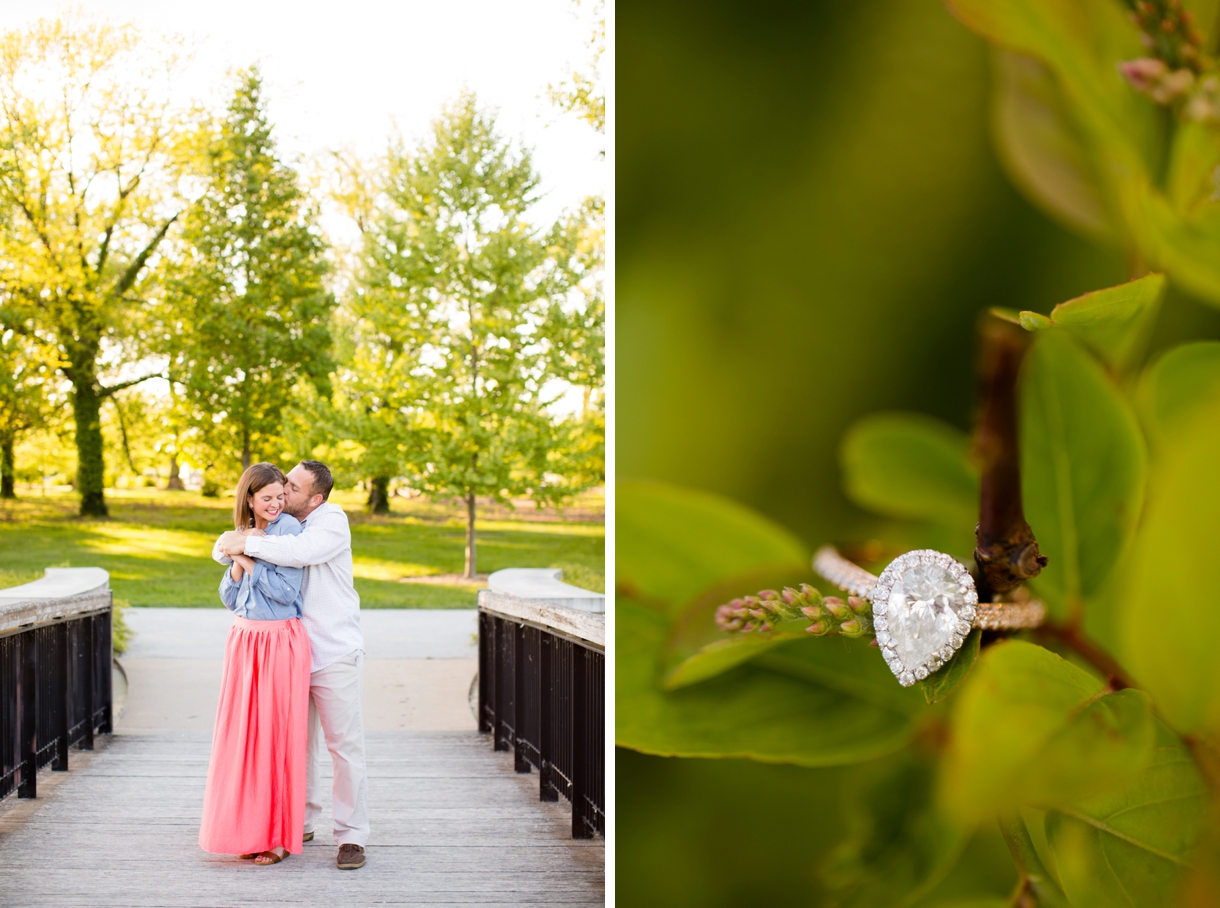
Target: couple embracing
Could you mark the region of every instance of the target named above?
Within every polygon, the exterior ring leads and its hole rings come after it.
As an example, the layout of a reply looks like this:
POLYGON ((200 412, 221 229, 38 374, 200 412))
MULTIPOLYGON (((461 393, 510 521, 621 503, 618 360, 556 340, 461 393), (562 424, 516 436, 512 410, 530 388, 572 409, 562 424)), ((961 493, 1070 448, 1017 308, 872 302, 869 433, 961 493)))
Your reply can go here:
POLYGON ((214 732, 199 841, 205 852, 237 855, 261 865, 276 864, 311 840, 321 811, 318 766, 323 739, 332 757, 334 830, 340 870, 361 868, 369 831, 364 737, 361 713, 363 638, 359 621, 359 598, 354 588, 350 530, 344 510, 327 501, 334 484, 330 470, 318 461, 306 460, 286 474, 270 463, 253 464, 243 472, 235 495, 234 530, 219 536, 212 557, 229 566, 220 584, 220 599, 235 615, 226 643, 221 692, 214 732))

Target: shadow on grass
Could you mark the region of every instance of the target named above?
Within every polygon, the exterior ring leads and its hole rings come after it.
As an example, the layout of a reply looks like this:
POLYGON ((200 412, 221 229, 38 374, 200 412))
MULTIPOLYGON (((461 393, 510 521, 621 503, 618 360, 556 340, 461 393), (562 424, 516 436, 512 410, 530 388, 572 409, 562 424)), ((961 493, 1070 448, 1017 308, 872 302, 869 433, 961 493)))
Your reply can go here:
MULTIPOLYGON (((102 521, 75 517, 75 500, 63 495, 0 505, 0 584, 9 585, 38 577, 47 566, 98 566, 110 571, 115 596, 138 606, 217 607, 221 568, 209 557, 214 538, 229 527, 229 504, 191 494, 145 490, 111 498, 112 517, 102 521)), ((398 578, 432 574, 459 574, 464 568, 464 535, 460 512, 450 507, 448 519, 442 523, 440 506, 430 503, 426 520, 405 511, 371 520, 356 512, 351 492, 333 496, 351 515, 356 586, 365 608, 475 608, 475 591, 467 585, 400 583, 398 578)), ((560 567, 590 589, 604 582, 604 527, 597 523, 514 521, 499 518, 478 534, 479 571, 486 573, 508 567, 560 567)))

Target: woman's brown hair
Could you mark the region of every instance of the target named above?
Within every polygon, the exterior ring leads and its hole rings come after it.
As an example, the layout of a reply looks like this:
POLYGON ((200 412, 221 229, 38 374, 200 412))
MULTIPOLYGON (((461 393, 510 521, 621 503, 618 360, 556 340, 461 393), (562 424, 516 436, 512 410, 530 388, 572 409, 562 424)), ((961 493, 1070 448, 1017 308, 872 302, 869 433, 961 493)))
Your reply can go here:
POLYGON ((250 503, 250 498, 265 486, 274 483, 286 483, 285 474, 273 464, 265 462, 250 465, 243 473, 238 483, 235 496, 234 517, 235 527, 240 530, 253 525, 254 516, 250 503))

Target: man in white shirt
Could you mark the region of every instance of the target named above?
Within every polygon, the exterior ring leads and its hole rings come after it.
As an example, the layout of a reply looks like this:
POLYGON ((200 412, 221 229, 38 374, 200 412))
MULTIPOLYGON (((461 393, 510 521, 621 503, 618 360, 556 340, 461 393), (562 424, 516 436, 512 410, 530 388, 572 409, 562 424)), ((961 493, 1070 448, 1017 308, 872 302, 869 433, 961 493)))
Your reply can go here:
POLYGON ((338 868, 357 869, 365 863, 364 849, 369 835, 366 762, 361 709, 363 654, 363 637, 359 620, 359 597, 354 588, 350 527, 343 509, 327 501, 334 482, 330 471, 323 463, 307 459, 287 473, 284 511, 301 521, 304 532, 294 536, 266 536, 256 530, 226 532, 218 539, 212 556, 221 563, 231 563, 231 555, 244 554, 281 566, 304 568, 302 622, 309 635, 312 653, 305 831, 305 842, 313 838, 313 825, 321 812, 318 767, 321 747, 320 738, 323 734, 334 765, 333 802, 335 843, 339 845, 338 868))

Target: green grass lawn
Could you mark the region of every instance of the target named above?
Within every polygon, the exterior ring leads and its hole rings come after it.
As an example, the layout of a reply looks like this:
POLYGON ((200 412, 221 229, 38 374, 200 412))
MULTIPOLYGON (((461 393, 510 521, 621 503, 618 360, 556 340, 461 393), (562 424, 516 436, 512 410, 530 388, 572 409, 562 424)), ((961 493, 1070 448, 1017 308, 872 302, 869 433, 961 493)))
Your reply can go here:
MULTIPOLYGON (((36 490, 13 502, 0 502, 0 587, 35 579, 49 566, 99 566, 109 571, 116 598, 138 606, 220 607, 217 591, 222 569, 209 557, 216 535, 231 527, 231 501, 204 498, 195 493, 145 489, 107 491, 112 516, 105 520, 78 518, 76 497, 61 493, 40 497, 36 490)), ((360 493, 336 491, 331 499, 345 508, 352 525, 355 578, 364 608, 473 608, 476 586, 458 582, 420 583, 402 579, 462 573, 464 560, 464 523, 458 506, 395 498, 390 516, 372 517, 364 513, 360 493)), ((509 567, 559 567, 568 581, 601 591, 604 580, 604 524, 600 498, 588 498, 564 513, 488 506, 478 525, 478 567, 482 574, 509 567)))

